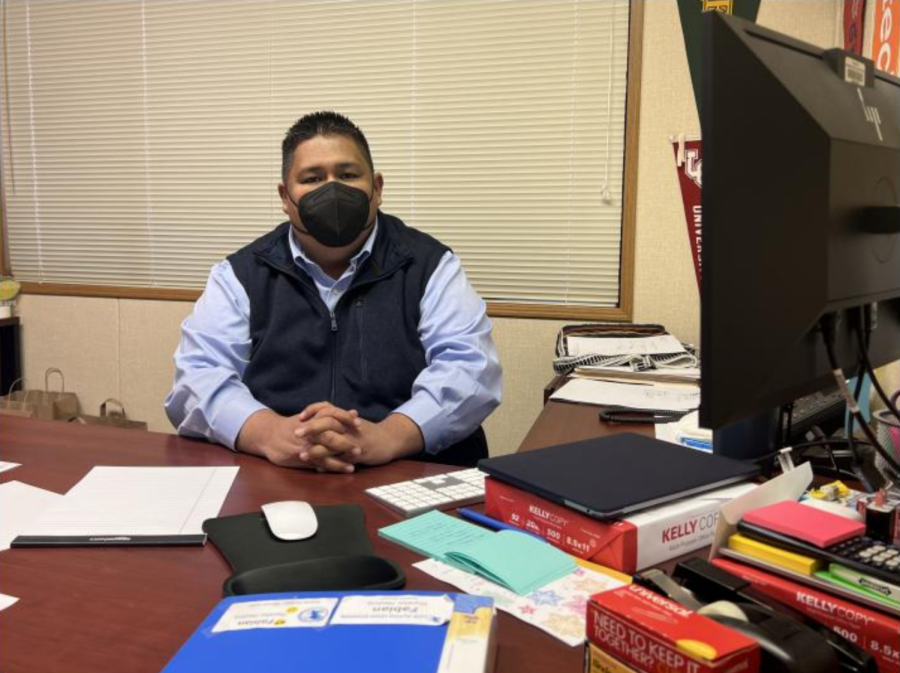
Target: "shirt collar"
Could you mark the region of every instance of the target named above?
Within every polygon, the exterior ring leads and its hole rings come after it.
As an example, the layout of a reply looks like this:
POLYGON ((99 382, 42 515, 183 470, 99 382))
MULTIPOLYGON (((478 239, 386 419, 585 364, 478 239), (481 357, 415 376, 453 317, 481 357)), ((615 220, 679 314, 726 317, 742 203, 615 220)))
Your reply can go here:
MULTIPOLYGON (((293 259, 301 267, 307 269, 311 268, 318 271, 322 271, 320 266, 308 257, 304 251, 291 226, 288 230, 289 243, 293 259)), ((371 255, 378 232, 378 222, 377 217, 372 232, 367 239, 364 245, 357 254, 352 257, 350 261, 350 268, 355 269, 359 268, 363 261, 371 255)))

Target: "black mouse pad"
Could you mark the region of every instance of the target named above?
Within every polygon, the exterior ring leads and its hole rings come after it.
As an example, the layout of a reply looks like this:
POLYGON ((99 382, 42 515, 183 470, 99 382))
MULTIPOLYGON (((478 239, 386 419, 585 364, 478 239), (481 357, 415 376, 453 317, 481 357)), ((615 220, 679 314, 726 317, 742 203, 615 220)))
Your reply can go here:
POLYGON ((231 566, 235 574, 250 570, 311 559, 349 555, 371 555, 372 545, 366 531, 363 509, 357 505, 313 506, 318 522, 318 530, 312 537, 298 541, 286 541, 276 538, 271 532, 262 511, 205 520, 203 529, 231 566))
POLYGON ((317 591, 353 591, 357 590, 376 591, 400 589, 405 585, 405 574, 398 564, 383 557, 346 555, 337 557, 327 557, 260 568, 232 575, 225 583, 222 591, 225 596, 266 593, 317 591))

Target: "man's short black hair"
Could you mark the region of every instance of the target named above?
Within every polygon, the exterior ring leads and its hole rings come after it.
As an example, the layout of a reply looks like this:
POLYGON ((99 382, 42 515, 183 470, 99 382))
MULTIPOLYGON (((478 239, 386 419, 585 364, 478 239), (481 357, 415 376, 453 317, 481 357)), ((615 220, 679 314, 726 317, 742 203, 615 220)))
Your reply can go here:
POLYGON ((336 112, 330 111, 320 111, 307 114, 296 121, 288 131, 282 143, 282 180, 287 185, 288 175, 293 164, 294 153, 298 145, 317 136, 344 136, 353 140, 361 150, 370 168, 374 174, 374 166, 369 147, 363 132, 348 118, 336 112))

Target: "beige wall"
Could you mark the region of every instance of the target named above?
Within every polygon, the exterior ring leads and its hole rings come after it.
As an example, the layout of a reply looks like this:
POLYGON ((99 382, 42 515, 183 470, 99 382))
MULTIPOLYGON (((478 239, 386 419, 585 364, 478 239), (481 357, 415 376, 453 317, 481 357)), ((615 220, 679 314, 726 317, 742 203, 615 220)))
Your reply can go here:
MULTIPOLYGON (((699 303, 669 137, 679 134, 699 135, 699 121, 691 89, 677 8, 674 0, 646 0, 639 153, 635 291, 635 322, 660 322, 685 341, 697 342, 699 330, 699 303)), ((17 310, 22 319, 24 373, 30 385, 40 385, 45 367, 57 366, 65 370, 68 389, 77 391, 85 408, 94 411, 107 396, 121 399, 132 417, 148 421, 151 430, 172 431, 160 406, 173 378, 172 353, 178 341, 179 324, 192 308, 187 303, 31 296, 23 297, 17 310)), ((542 387, 552 376, 551 364, 556 333, 564 323, 557 321, 495 319, 495 335, 504 368, 504 397, 502 407, 488 420, 487 429, 493 454, 514 451, 541 409, 542 387)), ((835 45, 838 33, 838 3, 833 0, 763 0, 758 22, 821 46, 835 45)))

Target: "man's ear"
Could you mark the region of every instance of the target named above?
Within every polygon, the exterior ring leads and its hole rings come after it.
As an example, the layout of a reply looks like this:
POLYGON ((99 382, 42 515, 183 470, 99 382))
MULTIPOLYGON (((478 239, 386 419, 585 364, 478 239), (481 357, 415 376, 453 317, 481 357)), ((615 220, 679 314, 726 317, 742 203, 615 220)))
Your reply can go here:
POLYGON ((374 187, 375 193, 376 207, 380 207, 383 201, 382 198, 382 193, 384 182, 383 175, 379 172, 374 173, 374 187))
POLYGON ((283 213, 290 216, 290 208, 293 204, 290 200, 287 189, 283 182, 280 181, 277 187, 279 195, 281 199, 282 204, 281 208, 283 213))

